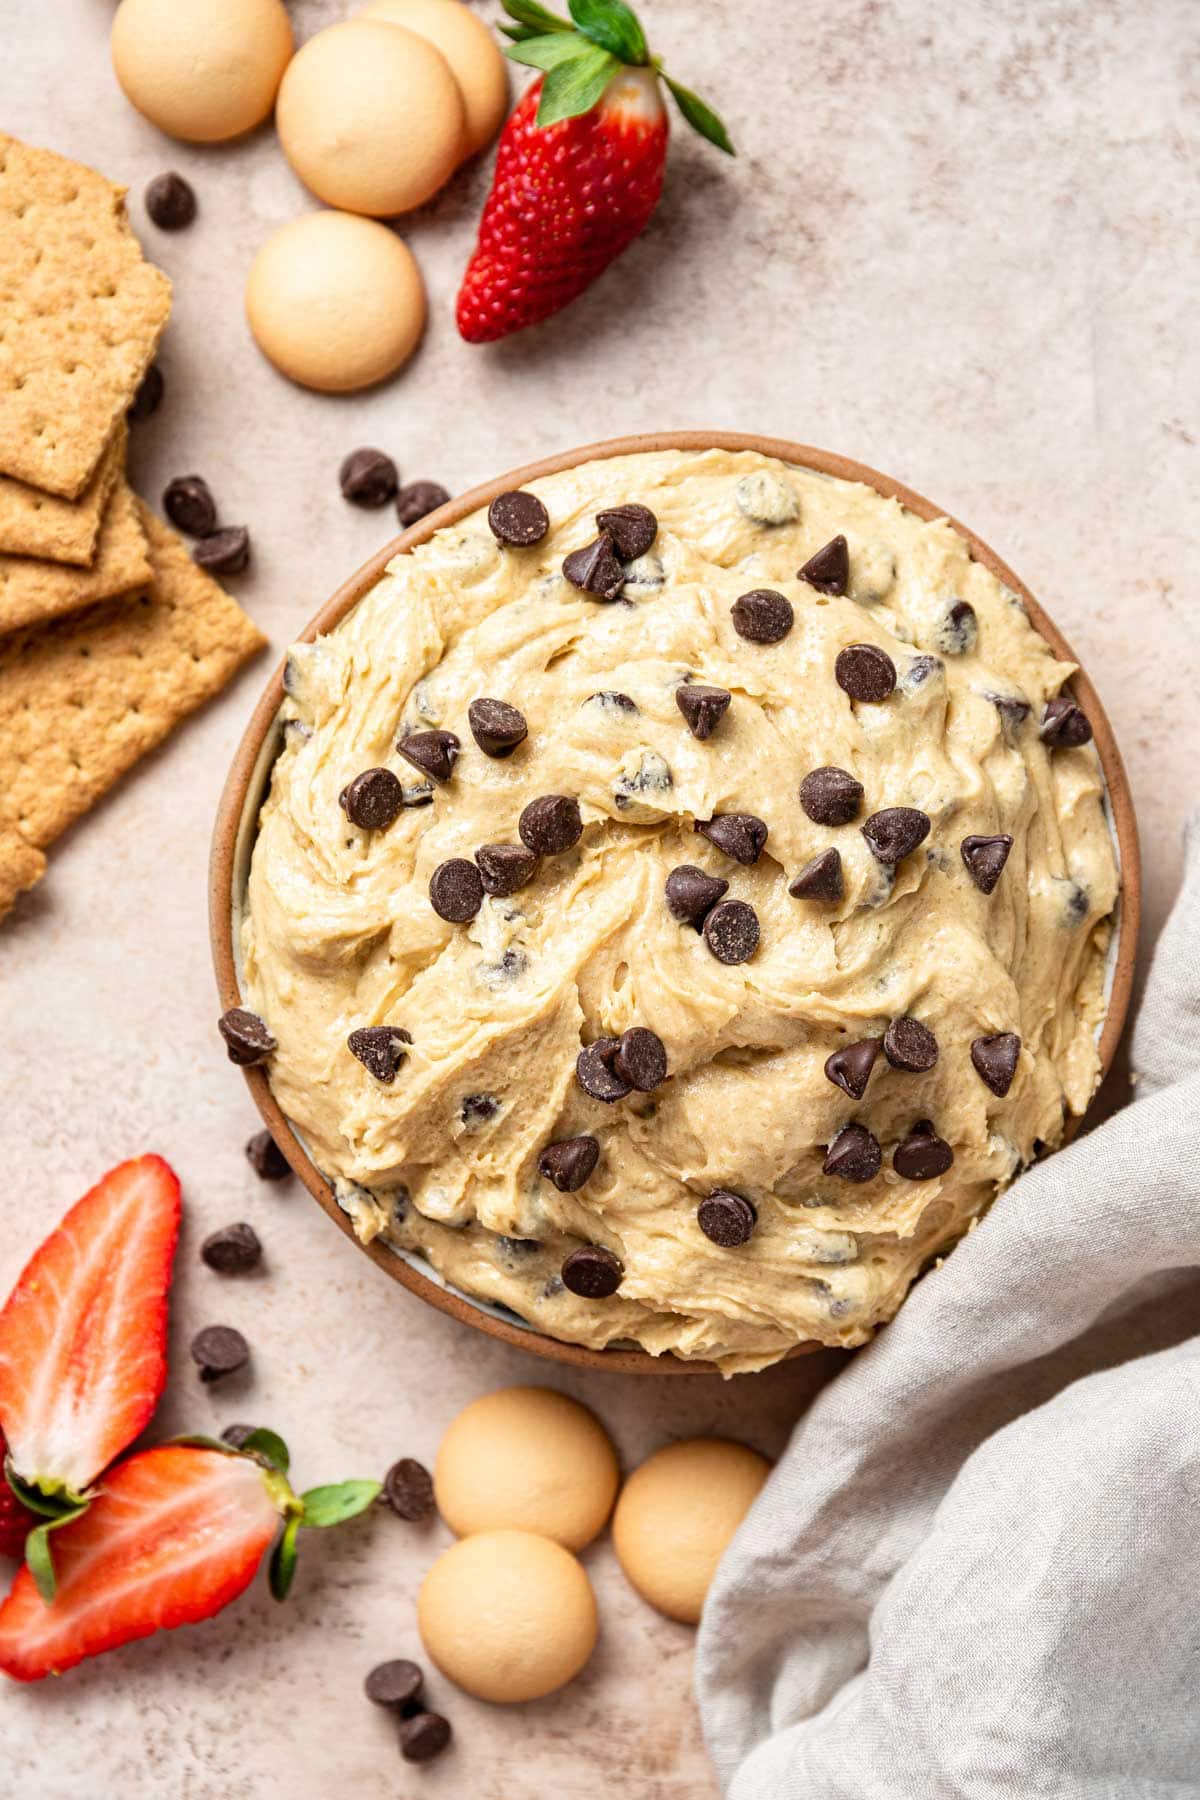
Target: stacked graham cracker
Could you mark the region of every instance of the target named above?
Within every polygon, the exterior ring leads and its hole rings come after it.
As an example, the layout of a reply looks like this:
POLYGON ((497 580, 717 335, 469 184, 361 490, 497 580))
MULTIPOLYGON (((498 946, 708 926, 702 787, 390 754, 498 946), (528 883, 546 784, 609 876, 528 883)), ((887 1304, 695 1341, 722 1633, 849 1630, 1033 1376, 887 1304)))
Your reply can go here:
POLYGON ((144 259, 124 209, 124 191, 90 169, 0 134, 0 917, 44 873, 46 847, 180 720, 218 690, 265 639, 233 600, 193 562, 181 541, 133 493, 125 478, 126 415, 168 319, 171 284, 144 259))

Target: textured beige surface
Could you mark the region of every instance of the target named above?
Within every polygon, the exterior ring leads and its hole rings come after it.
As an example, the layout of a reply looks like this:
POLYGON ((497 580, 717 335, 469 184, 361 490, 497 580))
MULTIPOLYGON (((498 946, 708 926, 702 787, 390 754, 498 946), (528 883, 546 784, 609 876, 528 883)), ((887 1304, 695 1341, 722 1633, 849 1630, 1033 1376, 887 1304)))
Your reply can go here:
POLYGON ((145 534, 139 521, 137 499, 123 479, 113 492, 100 530, 94 564, 89 568, 31 558, 0 555, 0 636, 23 627, 41 624, 118 595, 124 595, 150 578, 151 571, 145 534))
POLYGON ((115 484, 124 467, 127 434, 123 422, 113 433, 86 488, 76 501, 51 495, 9 477, 0 477, 0 553, 43 558, 65 564, 90 566, 94 559, 101 522, 115 484))
POLYGON ((0 471, 52 494, 78 498, 91 478, 106 443, 122 419, 151 360, 170 308, 170 282, 145 260, 130 227, 122 189, 91 168, 0 133, 0 305, 5 325, 0 341, 0 471))
MULTIPOLYGON (((392 528, 391 517, 346 507, 337 490, 338 460, 361 443, 389 449, 406 478, 431 477, 456 490, 542 453, 615 431, 708 425, 776 432, 839 449, 895 473, 971 523, 1011 561, 1087 660, 1124 747, 1146 842, 1148 944, 1179 881, 1179 828, 1200 768, 1200 619, 1193 596, 1200 551, 1197 143, 1199 19, 1185 0, 973 0, 961 6, 762 0, 752 34, 724 0, 652 0, 640 10, 668 67, 722 106, 743 152, 733 164, 676 131, 661 214, 611 277, 535 336, 481 351, 458 341, 449 312, 487 184, 487 157, 463 170, 429 211, 408 225, 434 300, 430 332, 399 381, 347 402, 295 390, 262 361, 240 316, 245 271, 268 231, 310 205, 268 132, 224 149, 194 152, 166 142, 121 100, 106 57, 111 7, 94 0, 13 0, 0 73, 5 122, 130 184, 134 225, 176 283, 163 410, 132 433, 134 485, 153 500, 174 474, 205 472, 228 518, 253 527, 256 562, 235 590, 279 647, 392 528), (201 210, 192 230, 169 238, 147 225, 139 195, 165 165, 195 182, 201 210)), ((747 1379, 651 1381, 548 1368, 434 1314, 389 1283, 297 1187, 259 1184, 241 1151, 258 1118, 216 1039, 204 904, 209 829, 225 769, 266 672, 254 663, 56 847, 51 870, 0 930, 0 1092, 11 1097, 0 1199, 0 1287, 54 1218, 117 1158, 156 1147, 182 1175, 186 1218, 172 1307, 172 1375, 156 1433, 262 1418, 285 1433, 303 1483, 382 1471, 400 1454, 433 1462, 442 1429, 469 1399, 501 1384, 544 1380, 594 1406, 630 1468, 669 1438, 716 1431, 775 1456, 805 1399, 841 1358, 829 1353, 747 1379), (253 1341, 253 1371, 207 1390, 188 1366, 189 1334, 212 1321, 239 1325, 253 1341), (205 1233, 245 1217, 266 1245, 263 1275, 224 1283, 197 1256, 205 1233)), ((418 1582, 450 1534, 380 1514, 340 1532, 306 1533, 294 1596, 281 1610, 261 1584, 218 1621, 129 1649, 37 1691, 0 1691, 5 1778, 13 1794, 202 1800, 597 1800, 714 1800, 690 1694, 692 1632, 657 1616, 628 1588, 605 1536, 583 1557, 601 1608, 602 1638, 586 1676, 558 1697, 510 1711, 467 1700, 432 1675, 429 1690, 455 1723, 455 1750, 422 1771, 398 1760, 394 1722, 362 1698, 361 1679, 380 1657, 420 1654, 413 1615, 418 1582)), ((344 15, 342 0, 293 0, 298 38, 344 15)))

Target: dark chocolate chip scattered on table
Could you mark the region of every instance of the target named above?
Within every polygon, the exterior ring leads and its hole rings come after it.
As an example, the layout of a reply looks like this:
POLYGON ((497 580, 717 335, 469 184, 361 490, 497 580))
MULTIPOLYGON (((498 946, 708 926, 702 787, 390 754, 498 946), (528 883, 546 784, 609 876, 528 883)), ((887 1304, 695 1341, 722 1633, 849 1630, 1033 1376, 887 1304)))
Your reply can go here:
POLYGON ((423 1687, 423 1672, 419 1665, 408 1659, 394 1659, 378 1665, 369 1672, 364 1683, 364 1690, 368 1699, 380 1706, 398 1711, 411 1706, 420 1699, 423 1687))
POLYGON ((1093 733, 1091 725, 1084 712, 1069 695, 1062 694, 1048 701, 1040 729, 1040 737, 1049 747, 1079 747, 1091 740, 1093 733))
POLYGON ((539 543, 549 531, 549 515, 543 502, 534 494, 521 490, 510 490, 496 497, 488 508, 488 524, 498 542, 514 548, 527 548, 539 543))
POLYGON ((708 821, 695 821, 693 829, 725 854, 745 865, 750 866, 756 863, 767 841, 768 828, 765 822, 754 815, 738 813, 717 814, 708 821))
POLYGON ((830 1055, 823 1067, 827 1078, 853 1099, 862 1100, 882 1042, 881 1038, 866 1038, 842 1047, 830 1055))
POLYGON ((576 1062, 576 1076, 579 1086, 592 1098, 610 1104, 626 1097, 632 1090, 632 1084, 616 1067, 616 1060, 620 1047, 620 1040, 602 1035, 580 1050, 576 1062))
POLYGON ((153 178, 145 190, 144 201, 147 213, 153 224, 165 231, 183 230, 192 223, 196 215, 197 207, 195 192, 186 179, 175 171, 167 171, 153 178))
POLYGON ((528 722, 519 710, 504 700, 486 697, 479 697, 471 701, 468 710, 468 719, 471 732, 479 748, 487 755, 496 759, 507 758, 528 736, 528 722))
POLYGON ((339 802, 351 823, 364 830, 384 830, 394 822, 403 808, 404 800, 402 784, 392 771, 384 767, 374 767, 361 772, 348 783, 339 796, 339 802))
POLYGON ((970 1053, 973 1066, 987 1087, 998 1097, 1003 1098, 1008 1094, 1018 1067, 1021 1045, 1019 1034, 1008 1032, 977 1037, 971 1044, 970 1053))
POLYGON ((523 844, 500 843, 482 845, 475 851, 475 861, 479 869, 485 893, 497 897, 506 897, 516 892, 533 878, 538 865, 538 856, 523 844))
POLYGON ((195 563, 214 575, 227 576, 239 574, 248 566, 251 550, 249 532, 245 526, 234 526, 220 529, 200 538, 193 547, 192 556, 195 563))
POLYGON ((748 903, 735 899, 721 901, 708 913, 703 926, 704 941, 715 958, 725 965, 735 966, 748 961, 757 950, 760 938, 759 922, 754 908, 748 903))
POLYGON ((179 530, 193 537, 202 538, 216 530, 217 518, 216 503, 207 483, 200 475, 189 475, 173 479, 164 490, 162 498, 163 509, 171 523, 179 530))
POLYGON ((703 741, 710 737, 729 707, 732 699, 731 693, 721 688, 697 684, 682 684, 675 689, 676 703, 694 738, 703 741))
POLYGON ((262 1259, 262 1244, 253 1228, 246 1222, 237 1222, 210 1234, 202 1243, 201 1256, 206 1265, 218 1273, 227 1275, 245 1273, 257 1267, 262 1259))
POLYGON ((935 1179, 948 1171, 954 1160, 953 1148, 936 1133, 930 1121, 919 1121, 911 1132, 896 1148, 893 1154, 893 1165, 897 1173, 908 1180, 921 1181, 935 1179))
POLYGON ((234 1422, 225 1427, 220 1434, 222 1440, 237 1449, 241 1449, 247 1440, 258 1427, 240 1422, 234 1422))
POLYGON ((813 822, 832 827, 844 825, 858 816, 864 796, 864 786, 847 771, 835 766, 823 766, 812 770, 804 777, 799 790, 800 803, 805 813, 813 822))
POLYGON ((363 447, 352 452, 344 458, 339 469, 339 484, 343 498, 358 506, 369 509, 380 508, 397 495, 399 484, 398 472, 394 460, 384 452, 370 447, 363 447))
POLYGON ((892 1020, 886 1029, 883 1040, 884 1054, 892 1067, 906 1072, 922 1073, 932 1069, 938 1060, 939 1049, 937 1039, 933 1032, 915 1017, 905 1015, 892 1020))
POLYGON ((840 596, 845 594, 849 579, 849 562, 847 539, 840 533, 813 554, 798 571, 798 577, 819 591, 831 596, 840 596))
POLYGON ((401 487, 396 498, 396 512, 400 525, 406 529, 448 502, 450 495, 441 484, 424 480, 417 480, 401 487))
POLYGON ((410 1033, 403 1028, 383 1025, 356 1028, 348 1034, 347 1043, 349 1050, 378 1081, 388 1085, 393 1081, 412 1041, 410 1033))
POLYGON ((928 835, 931 828, 931 821, 925 813, 917 809, 905 807, 894 807, 884 809, 871 815, 860 829, 863 836, 876 859, 885 865, 894 866, 918 847, 928 835))
POLYGON ((561 854, 573 847, 582 834, 582 820, 578 801, 568 796, 552 794, 537 797, 522 810, 518 822, 519 836, 526 847, 537 855, 561 854))
POLYGON ((409 1762, 422 1763, 432 1760, 446 1750, 451 1741, 452 1729, 448 1720, 440 1714, 429 1712, 420 1712, 400 1722, 399 1739, 402 1758, 409 1762))
POLYGON ((429 887, 431 904, 440 917, 450 923, 464 923, 474 918, 479 911, 484 899, 482 876, 475 863, 463 858, 455 858, 442 863, 434 870, 429 887))
POLYGON ((870 1131, 855 1122, 842 1128, 829 1145, 823 1165, 824 1173, 857 1183, 869 1181, 879 1173, 882 1157, 879 1143, 870 1131))
POLYGON ((218 1029, 226 1044, 230 1061, 241 1066, 248 1066, 261 1062, 277 1048, 277 1041, 260 1017, 248 1009, 234 1007, 227 1010, 218 1021, 218 1029))
POLYGON ((1007 834, 969 835, 962 840, 960 847, 962 859, 976 887, 985 895, 993 894, 1013 846, 1013 838, 1007 834))
POLYGON ((249 1361, 250 1351, 247 1341, 240 1331, 228 1326, 212 1325, 201 1329, 192 1339, 189 1352, 197 1365, 201 1381, 210 1383, 242 1369, 249 1361))
POLYGON ((245 1144, 245 1153, 254 1171, 260 1179, 273 1182, 285 1179, 291 1172, 290 1165, 268 1130, 264 1129, 253 1135, 245 1144))
POLYGON ((788 635, 794 623, 794 611, 787 597, 775 590, 762 589, 750 591, 740 596, 733 604, 731 611, 732 621, 737 634, 747 641, 762 645, 774 645, 788 635))
POLYGON ((589 1134, 573 1138, 560 1140, 547 1144, 539 1154, 537 1166, 539 1172, 561 1192, 575 1192, 584 1185, 594 1171, 599 1158, 600 1148, 598 1140, 589 1134))
POLYGON ((433 1480, 427 1468, 415 1458, 401 1458, 389 1468, 384 1478, 381 1497, 397 1515, 409 1522, 419 1522, 432 1516, 435 1510, 435 1502, 433 1480))
POLYGON ((752 1203, 743 1196, 724 1189, 714 1189, 700 1204, 696 1215, 699 1228, 710 1241, 723 1248, 735 1248, 744 1245, 753 1234, 757 1221, 757 1213, 752 1203))
POLYGON ((617 555, 625 562, 635 561, 649 551, 656 539, 659 521, 651 509, 638 503, 626 503, 606 510, 596 515, 596 523, 600 531, 608 533, 613 542, 617 555))
POLYGON ((844 880, 841 857, 837 848, 831 847, 811 858, 788 883, 788 891, 793 897, 831 903, 840 902, 844 895, 844 880))
POLYGON ((454 733, 444 730, 426 730, 408 733, 397 742, 396 749, 408 762, 442 784, 450 779, 461 748, 460 740, 454 733))
POLYGON ((853 701, 879 703, 890 697, 896 686, 896 672, 894 664, 886 652, 876 645, 864 643, 855 643, 845 647, 839 652, 835 662, 835 678, 838 684, 853 701))
POLYGON ((613 1252, 602 1246, 588 1245, 579 1248, 569 1254, 562 1264, 561 1275, 564 1286, 575 1295, 587 1299, 600 1299, 610 1297, 619 1288, 624 1272, 621 1262, 613 1252))
POLYGON ((632 1027, 622 1034, 612 1063, 613 1071, 631 1087, 642 1092, 653 1092, 667 1078, 668 1060, 665 1046, 657 1034, 645 1027, 632 1027))
POLYGON ((147 369, 127 410, 127 419, 133 423, 138 423, 154 415, 160 407, 165 392, 165 382, 159 365, 153 362, 147 369))
POLYGON ((615 601, 620 597, 625 581, 625 568, 616 555, 613 539, 609 533, 601 532, 598 538, 590 544, 570 553, 563 561, 562 571, 567 580, 579 589, 594 598, 607 602, 615 601))
POLYGON ((729 884, 723 879, 712 876, 692 865, 679 865, 668 875, 665 885, 665 895, 668 909, 675 918, 700 930, 708 913, 727 891, 729 884))

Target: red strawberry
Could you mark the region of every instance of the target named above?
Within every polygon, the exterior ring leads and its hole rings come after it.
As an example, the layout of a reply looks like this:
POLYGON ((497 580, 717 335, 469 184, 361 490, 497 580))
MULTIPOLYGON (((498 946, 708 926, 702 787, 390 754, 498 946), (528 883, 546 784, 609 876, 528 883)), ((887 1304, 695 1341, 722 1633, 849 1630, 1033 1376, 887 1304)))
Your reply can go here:
POLYGON ((49 1495, 79 1495, 147 1424, 164 1385, 168 1285, 180 1220, 180 1183, 159 1156, 147 1155, 119 1165, 78 1202, 30 1259, 0 1316, 0 1420, 14 1471, 49 1495))
MULTIPOLYGON (((0 1556, 18 1559, 23 1558, 25 1539, 30 1529, 41 1523, 39 1518, 21 1503, 12 1492, 2 1474, 0 1472, 0 1556)), ((0 1432, 0 1468, 7 1452, 7 1446, 0 1432)))
POLYGON ((210 1617, 238 1596, 250 1583, 292 1499, 285 1479, 250 1458, 182 1444, 137 1453, 108 1475, 88 1511, 53 1533, 58 1592, 49 1606, 40 1596, 29 1566, 22 1567, 0 1611, 0 1670, 17 1680, 32 1681, 67 1669, 88 1657, 163 1630, 210 1617))
POLYGON ((506 53, 515 60, 546 71, 521 99, 501 134, 492 188, 482 218, 478 242, 457 299, 459 333, 472 343, 493 341, 548 317, 577 297, 647 225, 662 190, 669 126, 660 81, 673 93, 687 122, 721 148, 733 153, 724 125, 701 100, 663 74, 660 63, 649 55, 640 24, 624 0, 568 0, 574 26, 550 13, 536 0, 504 0, 505 10, 519 23, 501 28, 514 40, 506 53))

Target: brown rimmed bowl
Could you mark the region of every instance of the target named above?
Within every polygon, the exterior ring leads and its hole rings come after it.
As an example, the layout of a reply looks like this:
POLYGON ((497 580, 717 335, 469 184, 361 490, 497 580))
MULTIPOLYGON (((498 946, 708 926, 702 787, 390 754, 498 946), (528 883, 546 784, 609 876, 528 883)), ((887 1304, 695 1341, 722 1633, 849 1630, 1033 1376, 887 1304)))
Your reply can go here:
MULTIPOLYGON (((1035 628, 1061 660, 1078 661, 1062 635, 1014 572, 975 534, 910 488, 860 463, 810 446, 751 434, 709 431, 681 431, 619 438, 576 448, 511 471, 448 502, 387 544, 336 591, 295 641, 309 641, 334 629, 384 574, 389 561, 490 503, 498 494, 585 462, 644 452, 724 450, 749 451, 872 487, 927 521, 947 517, 978 561, 1021 598, 1035 628)), ((234 758, 218 809, 210 863, 210 936, 222 1009, 241 1004, 236 943, 257 819, 280 743, 279 709, 282 702, 285 660, 278 665, 255 709, 234 758)), ((1102 1077, 1110 1069, 1129 1006, 1140 913, 1140 874, 1137 829, 1128 781, 1112 730, 1093 685, 1082 669, 1069 685, 1089 717, 1106 782, 1109 816, 1122 879, 1109 962, 1109 998, 1099 1044, 1102 1077)), ((609 1372, 669 1374, 712 1374, 713 1364, 613 1347, 599 1351, 551 1338, 444 1284, 434 1273, 375 1241, 364 1252, 393 1279, 435 1308, 505 1343, 554 1361, 609 1372)), ((350 1221, 273 1097, 264 1068, 243 1070, 253 1099, 269 1131, 301 1180, 332 1221, 357 1244, 350 1221)), ((791 1358, 823 1347, 807 1342, 787 1353, 791 1358)))

